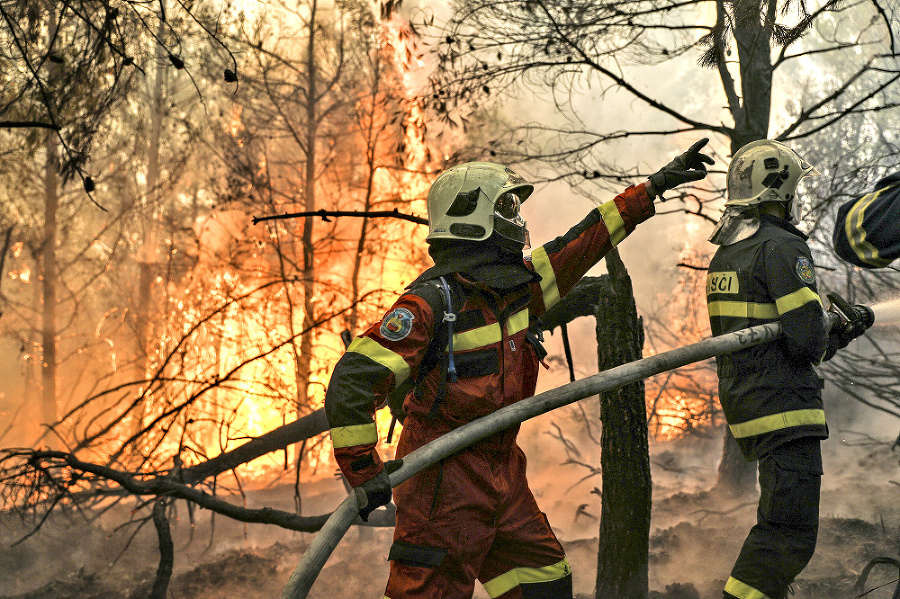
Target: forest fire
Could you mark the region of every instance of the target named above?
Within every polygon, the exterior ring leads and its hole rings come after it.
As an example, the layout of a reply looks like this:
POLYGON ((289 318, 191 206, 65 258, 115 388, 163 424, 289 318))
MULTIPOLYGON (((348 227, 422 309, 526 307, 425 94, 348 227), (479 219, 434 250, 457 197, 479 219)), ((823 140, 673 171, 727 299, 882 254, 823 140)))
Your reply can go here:
POLYGON ((716 404, 714 396, 705 398, 699 397, 684 396, 677 391, 667 390, 661 396, 658 404, 651 408, 651 424, 654 438, 659 441, 671 441, 701 431, 712 430, 721 424, 721 418, 715 418, 716 411, 709 409, 716 404))
MULTIPOLYGON (((619 363, 662 366, 665 356, 709 340, 704 280, 712 249, 707 239, 726 198, 729 164, 740 147, 768 135, 791 145, 822 173, 797 198, 820 292, 838 290, 876 313, 876 326, 816 368, 831 438, 824 440, 819 549, 793 587, 798 599, 838 599, 896 586, 895 573, 863 580, 873 564, 897 568, 896 419, 900 417, 895 266, 852 267, 831 238, 840 204, 898 168, 897 105, 890 93, 900 76, 895 36, 897 15, 887 0, 853 4, 775 2, 758 15, 731 2, 673 7, 664 3, 528 2, 317 1, 277 2, 19 2, 4 3, 0 23, 0 89, 0 452, 0 595, 12 597, 274 597, 348 493, 337 471, 322 402, 333 370, 349 339, 360 336, 430 262, 424 236, 425 197, 437 173, 466 160, 489 160, 521 172, 536 188, 527 210, 536 246, 568 229, 613 191, 640 185, 663 159, 703 137, 714 163, 699 179, 666 187, 651 218, 619 247, 633 285, 557 295, 610 316, 611 330, 572 335, 613 384, 619 363)), ((657 599, 719 598, 744 534, 754 525, 757 481, 722 419, 714 360, 705 353, 697 361, 634 374, 631 383, 595 391, 574 409, 528 416, 516 439, 528 460, 528 485, 566 552, 575 597, 614 597, 620 584, 657 599)), ((392 529, 407 512, 399 492, 363 526, 350 496, 347 539, 320 572, 315 596, 367 596, 388 577, 392 529)), ((571 388, 559 354, 538 383, 568 394, 594 376, 581 374, 571 388)), ((379 457, 393 457, 392 416, 384 409, 376 415, 379 457)), ((494 367, 472 351, 464 368, 494 367)), ((407 453, 398 474, 406 477, 418 458, 407 453)), ((612 208, 599 219, 622 233, 612 208)), ((622 279, 609 259, 603 280, 622 279)), ((436 439, 474 445, 453 435, 460 427, 436 439)), ((467 479, 447 468, 442 483, 467 479)))
MULTIPOLYGON (((315 255, 329 258, 316 266, 321 283, 303 290, 315 294, 306 304, 297 294, 297 283, 284 280, 286 263, 304 260, 292 255, 313 219, 299 219, 249 227, 247 210, 218 211, 198 226, 198 263, 182 290, 169 288, 167 318, 146 371, 147 380, 164 379, 167 384, 150 385, 137 428, 165 426, 165 431, 150 435, 154 455, 179 456, 186 466, 205 461, 321 408, 331 368, 342 353, 341 324, 368 326, 415 275, 421 264, 423 232, 403 221, 363 219, 363 236, 379 236, 371 249, 342 241, 357 236, 355 218, 332 226, 324 222, 315 244, 315 255), (353 286, 352 304, 343 308, 340 295, 350 280, 353 286), (306 356, 300 338, 314 335, 314 343, 306 356)), ((344 151, 360 150, 359 144, 369 144, 373 155, 369 176, 373 193, 357 205, 361 216, 374 207, 391 206, 422 215, 429 182, 430 152, 424 139, 425 123, 420 99, 415 95, 415 72, 421 65, 409 26, 396 15, 382 24, 382 40, 402 80, 400 92, 402 169, 385 168, 396 161, 397 140, 373 143, 361 137, 344 151)), ((297 466, 309 480, 333 475, 330 440, 326 436, 284 448, 241 465, 233 472, 252 486, 264 485, 297 466)), ((374 97, 360 99, 358 109, 367 116, 360 122, 361 132, 396 119, 384 102, 374 97)), ((241 148, 246 147, 245 113, 237 105, 232 109, 229 133, 241 148)), ((255 166, 255 176, 264 176, 273 166, 264 155, 255 166)), ((392 419, 385 409, 377 415, 379 427, 386 432, 392 419)), ((319 191, 325 197, 341 195, 324 188, 319 191)), ((256 194, 254 185, 246 184, 245 193, 256 194)), ((119 435, 125 441, 134 428, 119 435)))

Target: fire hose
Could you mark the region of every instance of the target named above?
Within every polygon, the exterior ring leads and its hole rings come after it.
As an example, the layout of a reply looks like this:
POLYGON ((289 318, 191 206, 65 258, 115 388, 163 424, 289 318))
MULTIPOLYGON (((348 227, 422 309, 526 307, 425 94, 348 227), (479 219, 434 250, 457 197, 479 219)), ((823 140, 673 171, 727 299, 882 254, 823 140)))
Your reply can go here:
MULTIPOLYGON (((583 399, 689 364, 775 340, 782 334, 780 323, 773 322, 706 339, 696 343, 631 362, 535 395, 466 424, 404 456, 402 466, 390 475, 391 486, 395 487, 431 465, 484 438, 529 419, 583 399)), ((332 514, 314 539, 291 576, 281 596, 282 599, 305 599, 311 587, 328 558, 358 516, 359 510, 355 494, 351 492, 332 514)), ((834 305, 826 314, 826 329, 830 329, 851 319, 855 312, 869 328, 874 321, 874 313, 866 306, 851 306, 845 301, 828 294, 834 305)))

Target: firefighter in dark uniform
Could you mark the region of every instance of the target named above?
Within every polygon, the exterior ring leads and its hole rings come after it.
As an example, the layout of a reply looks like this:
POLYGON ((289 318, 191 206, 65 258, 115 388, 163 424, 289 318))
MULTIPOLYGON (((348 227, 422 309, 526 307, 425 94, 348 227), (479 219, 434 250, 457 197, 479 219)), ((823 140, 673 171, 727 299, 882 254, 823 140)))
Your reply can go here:
POLYGON ((885 177, 878 182, 872 192, 842 205, 838 211, 833 236, 834 248, 839 257, 852 264, 866 269, 886 267, 900 256, 900 171, 885 177))
POLYGON ((770 140, 759 140, 736 151, 728 171, 726 209, 709 240, 719 247, 709 265, 706 291, 712 334, 718 335, 765 323, 780 322, 784 335, 777 340, 716 357, 720 400, 728 424, 746 460, 758 460, 760 492, 757 520, 746 539, 722 594, 727 599, 784 599, 790 584, 811 559, 816 545, 822 460, 820 441, 829 436, 821 396, 822 383, 813 366, 850 341, 845 328, 837 327, 829 336, 816 283, 815 268, 805 235, 794 226, 799 222, 796 189, 800 179, 815 170, 784 144, 770 140))
MULTIPOLYGON (((416 280, 379 321, 352 342, 334 369, 325 403, 336 458, 344 475, 356 490, 362 518, 392 499, 388 469, 376 450, 379 437, 373 415, 389 393, 408 381, 415 382, 403 405, 406 414, 396 453, 398 458, 479 417, 533 395, 542 354, 534 332, 537 319, 566 294, 585 273, 639 224, 654 214, 653 197, 681 183, 703 179, 711 159, 700 152, 704 139, 640 185, 633 186, 594 210, 567 233, 534 250, 529 258, 522 258, 529 237, 518 207, 532 192, 534 187, 508 167, 486 162, 465 163, 446 170, 435 181, 428 194, 429 252, 436 264, 416 280), (435 361, 432 342, 452 325, 435 361)), ((565 554, 533 496, 526 479, 526 458, 516 442, 518 425, 480 441, 410 478, 395 489, 396 527, 389 558, 392 563, 385 598, 471 598, 477 578, 491 597, 572 598, 572 577, 565 554)))

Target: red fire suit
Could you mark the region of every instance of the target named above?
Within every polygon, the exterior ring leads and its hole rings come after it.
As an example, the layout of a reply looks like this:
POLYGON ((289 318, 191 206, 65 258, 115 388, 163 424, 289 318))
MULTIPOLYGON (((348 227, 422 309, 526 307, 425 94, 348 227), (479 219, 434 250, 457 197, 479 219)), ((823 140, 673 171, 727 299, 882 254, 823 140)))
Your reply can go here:
MULTIPOLYGON (((516 443, 518 425, 482 440, 410 478, 394 490, 397 523, 389 559, 393 562, 385 596, 391 599, 419 597, 471 597, 477 578, 491 597, 571 597, 571 573, 565 554, 527 485, 525 455, 516 443)), ((443 370, 434 367, 404 400, 406 416, 396 453, 399 458, 463 424, 534 394, 539 362, 535 347, 526 338, 529 326, 573 287, 589 269, 655 211, 643 185, 638 184, 597 208, 567 233, 534 250, 524 266, 537 274, 533 282, 501 295, 483 283, 455 274, 455 283, 465 299, 453 308, 457 315, 453 335, 453 349, 458 381, 446 381, 444 399, 434 406, 443 370)), ((408 379, 419 380, 419 366, 442 319, 413 288, 399 298, 383 318, 352 342, 334 370, 326 396, 326 407, 337 462, 354 488, 381 472, 383 465, 375 447, 379 439, 373 413, 390 391, 408 379)))

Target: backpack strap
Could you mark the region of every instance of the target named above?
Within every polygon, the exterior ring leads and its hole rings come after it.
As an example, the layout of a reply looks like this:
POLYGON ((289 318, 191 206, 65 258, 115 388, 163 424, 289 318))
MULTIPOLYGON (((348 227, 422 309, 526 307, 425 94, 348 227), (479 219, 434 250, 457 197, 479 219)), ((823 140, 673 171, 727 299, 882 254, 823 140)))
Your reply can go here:
MULTIPOLYGON (((448 376, 454 384, 458 380, 456 371, 453 347, 453 336, 454 324, 457 318, 454 309, 450 288, 445 276, 439 277, 440 287, 444 301, 443 317, 441 323, 441 334, 436 334, 431 344, 436 344, 437 351, 444 354, 444 358, 441 362, 441 373, 437 393, 429 411, 429 416, 435 417, 446 395, 448 376), (446 337, 446 345, 441 339, 446 337), (446 354, 442 348, 447 347, 446 354)), ((416 390, 421 397, 419 382, 423 380, 425 373, 420 369, 416 390)))
POLYGON ((455 364, 453 348, 453 342, 454 324, 457 320, 457 316, 455 312, 449 286, 444 276, 439 277, 441 285, 441 290, 444 298, 445 308, 443 312, 442 325, 446 323, 447 327, 448 349, 448 372, 451 382, 457 382, 457 374, 455 364))

